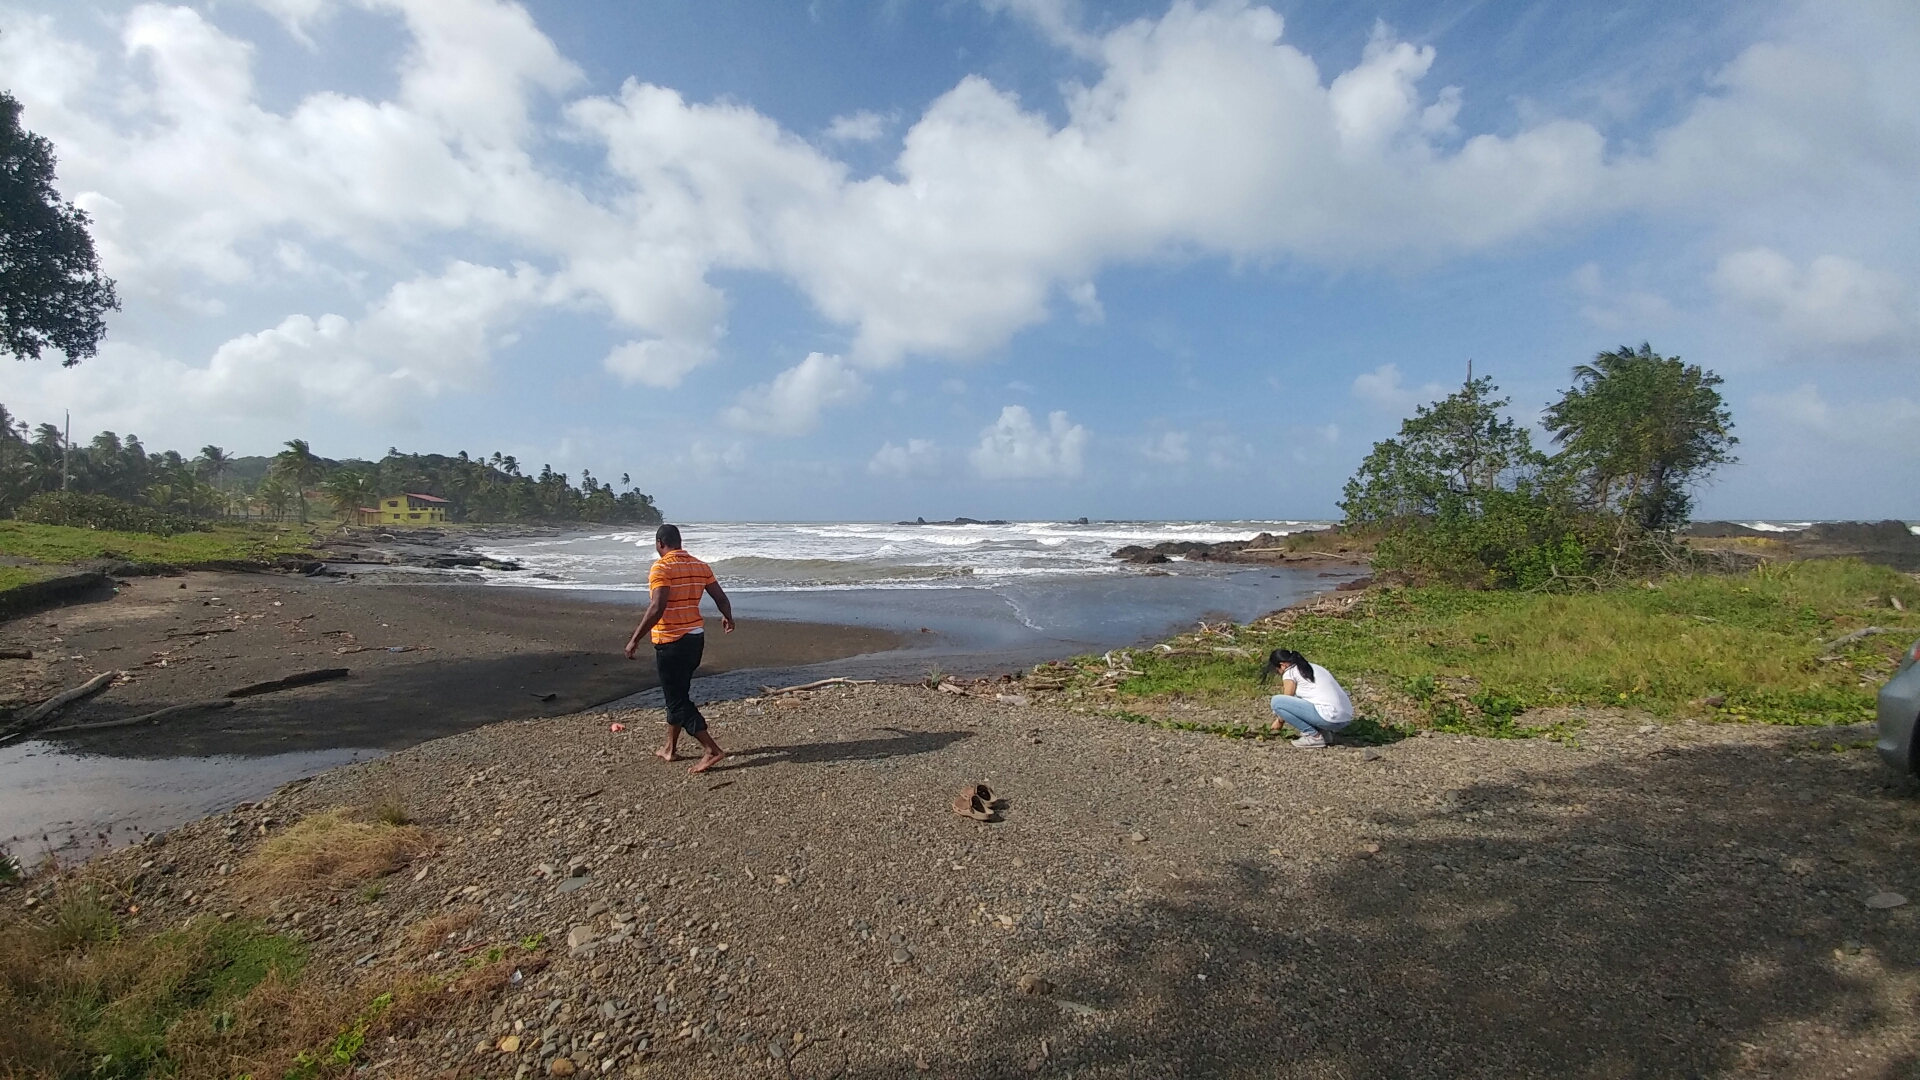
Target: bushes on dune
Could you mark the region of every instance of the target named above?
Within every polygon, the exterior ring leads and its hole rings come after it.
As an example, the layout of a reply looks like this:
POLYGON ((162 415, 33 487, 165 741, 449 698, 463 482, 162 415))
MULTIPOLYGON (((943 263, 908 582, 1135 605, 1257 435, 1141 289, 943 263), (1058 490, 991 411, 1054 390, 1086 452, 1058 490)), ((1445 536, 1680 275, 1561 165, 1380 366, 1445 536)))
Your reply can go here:
POLYGON ((34 523, 165 536, 173 536, 181 533, 211 531, 210 523, 124 502, 109 496, 66 491, 36 493, 15 514, 18 520, 34 523))
POLYGON ((1378 442, 1344 490, 1345 525, 1381 533, 1373 565, 1421 580, 1494 588, 1562 588, 1587 586, 1687 565, 1690 555, 1671 538, 1691 509, 1691 489, 1732 458, 1731 418, 1718 393, 1719 376, 1642 346, 1598 354, 1593 363, 1574 368, 1574 384, 1544 414, 1543 423, 1561 449, 1550 456, 1534 447, 1527 428, 1501 414, 1508 403, 1489 378, 1473 379, 1439 402, 1419 407, 1396 437, 1378 442))

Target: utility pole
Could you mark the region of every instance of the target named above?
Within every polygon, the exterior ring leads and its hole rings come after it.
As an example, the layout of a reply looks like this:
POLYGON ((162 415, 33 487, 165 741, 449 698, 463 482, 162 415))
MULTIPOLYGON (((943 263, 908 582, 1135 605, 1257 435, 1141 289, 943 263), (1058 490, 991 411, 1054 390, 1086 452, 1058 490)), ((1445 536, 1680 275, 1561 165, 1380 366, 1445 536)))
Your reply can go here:
POLYGON ((65 433, 63 438, 62 457, 62 490, 66 491, 69 487, 70 475, 71 417, 70 409, 65 411, 65 433))
POLYGON ((1470 385, 1473 380, 1473 362, 1471 358, 1467 362, 1467 384, 1470 385))

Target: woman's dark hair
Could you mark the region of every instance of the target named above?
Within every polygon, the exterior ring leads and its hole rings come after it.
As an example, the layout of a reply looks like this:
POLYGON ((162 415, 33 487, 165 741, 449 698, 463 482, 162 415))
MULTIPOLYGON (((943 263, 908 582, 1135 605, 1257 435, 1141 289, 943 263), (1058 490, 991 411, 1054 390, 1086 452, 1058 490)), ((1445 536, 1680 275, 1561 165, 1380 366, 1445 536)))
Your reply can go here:
POLYGON ((1275 673, 1289 666, 1293 667, 1305 681, 1313 682, 1315 678, 1311 663, 1299 652, 1289 649, 1276 649, 1271 652, 1260 675, 1260 682, 1264 684, 1270 681, 1275 673))

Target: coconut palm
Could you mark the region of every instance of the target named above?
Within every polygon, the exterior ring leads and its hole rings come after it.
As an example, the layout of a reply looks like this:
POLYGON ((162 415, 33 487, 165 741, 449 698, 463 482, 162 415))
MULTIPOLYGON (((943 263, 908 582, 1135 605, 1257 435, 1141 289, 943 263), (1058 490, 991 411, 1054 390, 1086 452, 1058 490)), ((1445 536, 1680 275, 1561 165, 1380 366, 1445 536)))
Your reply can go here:
POLYGON ((361 469, 339 469, 328 476, 320 483, 320 490, 343 520, 348 522, 352 521, 356 510, 365 505, 374 497, 377 490, 374 477, 361 469))
POLYGON ((194 462, 195 470, 210 483, 217 485, 222 478, 232 467, 233 459, 229 453, 219 446, 210 444, 203 447, 194 462))
POLYGON ((295 439, 285 443, 286 449, 274 456, 271 472, 290 488, 299 507, 300 519, 304 524, 308 518, 306 492, 326 474, 326 463, 313 454, 307 440, 295 439))
POLYGON ((284 520, 287 509, 294 501, 294 494, 291 488, 279 478, 271 475, 261 481, 254 493, 256 501, 274 515, 275 520, 284 520))

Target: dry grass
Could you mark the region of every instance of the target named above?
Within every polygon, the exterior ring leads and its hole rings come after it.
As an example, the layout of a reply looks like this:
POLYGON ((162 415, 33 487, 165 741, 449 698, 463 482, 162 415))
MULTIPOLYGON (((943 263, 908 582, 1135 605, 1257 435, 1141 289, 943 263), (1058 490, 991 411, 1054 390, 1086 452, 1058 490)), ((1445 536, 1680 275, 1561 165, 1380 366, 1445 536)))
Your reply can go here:
POLYGON ((478 918, 478 911, 470 908, 425 919, 411 925, 407 932, 410 951, 416 956, 427 954, 444 945, 448 936, 464 930, 473 924, 478 918))
POLYGON ((395 872, 414 857, 431 849, 432 835, 418 826, 354 820, 343 808, 313 814, 267 842, 242 868, 243 880, 255 895, 284 895, 318 888, 340 889, 395 872))

